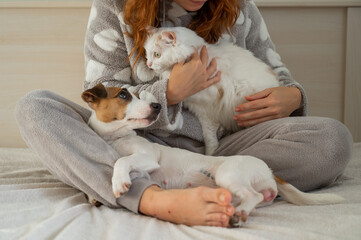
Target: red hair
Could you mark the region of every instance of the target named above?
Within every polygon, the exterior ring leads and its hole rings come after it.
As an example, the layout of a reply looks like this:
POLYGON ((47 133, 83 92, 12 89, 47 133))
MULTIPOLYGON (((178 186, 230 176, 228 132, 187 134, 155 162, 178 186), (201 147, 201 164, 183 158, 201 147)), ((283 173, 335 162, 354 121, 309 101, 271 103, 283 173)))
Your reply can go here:
MULTIPOLYGON (((193 30, 206 41, 209 43, 216 43, 223 33, 226 32, 230 33, 231 29, 236 22, 238 18, 243 0, 208 0, 193 18, 188 27, 193 30)), ((124 9, 124 20, 126 24, 130 25, 132 29, 132 33, 125 33, 134 39, 134 47, 129 56, 136 54, 136 58, 135 62, 138 61, 139 57, 144 56, 145 52, 143 46, 147 36, 147 32, 146 28, 149 26, 158 27, 160 26, 159 13, 159 0, 127 0, 124 9)))

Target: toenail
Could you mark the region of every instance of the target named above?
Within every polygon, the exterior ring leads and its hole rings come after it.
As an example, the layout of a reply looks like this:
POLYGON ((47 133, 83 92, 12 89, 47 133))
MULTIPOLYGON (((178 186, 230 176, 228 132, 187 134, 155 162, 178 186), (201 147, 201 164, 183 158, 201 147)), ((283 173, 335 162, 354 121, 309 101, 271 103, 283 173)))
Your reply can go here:
POLYGON ((230 206, 228 209, 227 207, 227 212, 230 213, 232 213, 232 208, 230 206))
POLYGON ((224 193, 222 193, 219 198, 220 201, 223 202, 224 202, 226 197, 224 193))

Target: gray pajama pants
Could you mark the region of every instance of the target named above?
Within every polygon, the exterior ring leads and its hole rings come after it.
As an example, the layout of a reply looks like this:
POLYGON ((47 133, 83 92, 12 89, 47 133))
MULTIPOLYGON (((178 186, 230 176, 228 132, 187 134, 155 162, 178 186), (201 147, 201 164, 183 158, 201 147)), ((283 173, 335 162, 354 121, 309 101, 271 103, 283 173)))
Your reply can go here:
MULTIPOLYGON (((144 190, 151 185, 155 183, 145 178, 136 178, 133 182, 131 189, 128 193, 117 199, 113 195, 111 186, 112 168, 116 160, 120 157, 116 151, 87 126, 87 121, 90 116, 90 111, 62 97, 48 91, 39 90, 29 93, 18 102, 15 113, 17 122, 21 133, 28 146, 39 155, 40 159, 50 172, 63 182, 80 190, 93 197, 107 206, 116 208, 122 206, 134 212, 138 212, 139 203, 144 190)), ((251 155, 264 160, 277 176, 286 180, 301 190, 307 191, 331 184, 342 174, 351 156, 352 144, 352 137, 344 125, 334 119, 315 117, 290 117, 269 121, 243 130, 221 139, 220 146, 214 155, 251 155)), ((143 133, 145 137, 151 141, 163 144, 187 149, 195 152, 204 153, 204 148, 202 143, 183 137, 177 137, 159 138, 151 134, 143 133)))

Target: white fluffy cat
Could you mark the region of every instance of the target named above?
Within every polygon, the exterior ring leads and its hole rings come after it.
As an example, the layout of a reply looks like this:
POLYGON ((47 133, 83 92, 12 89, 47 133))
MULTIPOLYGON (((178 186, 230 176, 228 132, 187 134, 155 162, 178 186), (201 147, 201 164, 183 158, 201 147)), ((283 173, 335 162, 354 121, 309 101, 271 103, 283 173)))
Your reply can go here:
POLYGON ((235 109, 238 105, 245 102, 245 96, 250 95, 268 88, 280 86, 280 84, 277 76, 268 65, 255 57, 251 52, 229 42, 224 41, 217 44, 208 44, 192 30, 182 27, 175 27, 173 28, 161 28, 151 30, 144 46, 146 51, 147 65, 152 69, 162 78, 169 78, 172 69, 175 64, 189 58, 196 49, 200 50, 204 44, 207 48, 209 59, 209 63, 214 57, 217 62, 217 68, 221 73, 221 81, 191 96, 184 100, 184 105, 197 116, 202 127, 203 134, 207 155, 212 155, 218 146, 217 131, 222 126, 224 130, 234 132, 240 129, 233 117, 236 114, 235 109))

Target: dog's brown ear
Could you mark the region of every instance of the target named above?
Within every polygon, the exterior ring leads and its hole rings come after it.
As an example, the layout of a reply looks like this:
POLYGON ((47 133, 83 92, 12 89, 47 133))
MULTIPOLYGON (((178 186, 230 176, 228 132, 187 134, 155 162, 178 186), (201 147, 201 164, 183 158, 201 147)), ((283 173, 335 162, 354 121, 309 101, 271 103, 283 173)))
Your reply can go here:
POLYGON ((138 93, 137 92, 133 92, 134 95, 139 99, 140 99, 140 97, 138 93))
POLYGON ((94 107, 94 104, 98 103, 100 98, 106 98, 107 96, 107 92, 105 88, 101 82, 94 87, 83 92, 81 96, 84 101, 92 108, 94 107))

